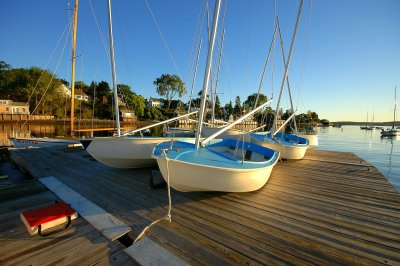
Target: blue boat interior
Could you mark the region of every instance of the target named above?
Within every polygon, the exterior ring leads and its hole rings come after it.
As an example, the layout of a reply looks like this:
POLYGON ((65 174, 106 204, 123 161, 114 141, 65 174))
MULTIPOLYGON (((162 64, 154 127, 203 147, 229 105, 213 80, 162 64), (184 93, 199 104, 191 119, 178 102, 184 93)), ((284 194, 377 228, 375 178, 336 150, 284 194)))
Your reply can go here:
POLYGON ((239 141, 230 139, 218 139, 211 141, 212 142, 204 148, 195 149, 195 144, 180 141, 168 142, 164 142, 157 145, 154 150, 153 153, 155 157, 161 157, 164 149, 168 158, 171 159, 188 162, 189 163, 206 165, 218 167, 250 169, 264 167, 274 164, 279 157, 279 153, 270 149, 252 143, 239 141))
POLYGON ((266 134, 260 134, 254 133, 249 135, 256 139, 261 141, 265 139, 270 141, 274 141, 274 140, 280 143, 291 146, 306 146, 310 145, 308 139, 292 134, 278 132, 275 136, 272 136, 271 132, 270 132, 266 134))

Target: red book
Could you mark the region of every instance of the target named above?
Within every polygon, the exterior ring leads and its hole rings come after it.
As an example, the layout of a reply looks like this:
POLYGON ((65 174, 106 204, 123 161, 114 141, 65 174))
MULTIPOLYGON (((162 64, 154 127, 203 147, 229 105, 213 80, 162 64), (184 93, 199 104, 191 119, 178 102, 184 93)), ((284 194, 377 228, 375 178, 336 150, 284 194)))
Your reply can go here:
POLYGON ((25 211, 20 214, 21 219, 24 223, 28 230, 31 235, 40 234, 44 231, 56 226, 65 223, 67 227, 70 223, 70 221, 77 218, 77 214, 75 210, 70 207, 70 206, 63 202, 59 202, 52 205, 32 210, 25 211))

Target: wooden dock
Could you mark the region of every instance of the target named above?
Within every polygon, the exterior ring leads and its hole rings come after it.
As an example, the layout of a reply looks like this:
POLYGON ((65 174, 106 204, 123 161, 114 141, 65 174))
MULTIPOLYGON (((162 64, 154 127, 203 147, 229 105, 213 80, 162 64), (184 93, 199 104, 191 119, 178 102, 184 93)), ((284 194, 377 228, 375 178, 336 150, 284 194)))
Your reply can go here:
MULTIPOLYGON (((258 191, 250 193, 183 193, 172 190, 172 222, 163 221, 152 228, 147 237, 164 248, 171 254, 192 265, 264 264, 273 265, 340 265, 400 265, 400 195, 378 170, 352 153, 347 153, 309 150, 303 160, 278 162, 266 186, 258 191)), ((54 176, 61 182, 126 223, 132 228, 133 236, 138 235, 144 227, 167 213, 167 188, 149 189, 149 178, 153 169, 114 169, 103 165, 91 159, 86 152, 66 152, 54 149, 11 150, 11 158, 36 178, 54 176)), ((90 225, 80 218, 69 231, 63 231, 44 240, 30 237, 18 219, 18 213, 25 208, 31 208, 42 204, 47 200, 53 200, 54 195, 46 189, 30 196, 31 189, 26 189, 26 195, 13 199, 3 198, 0 202, 2 212, 0 222, 1 244, 8 242, 6 249, 0 249, 0 262, 12 262, 16 259, 23 264, 42 264, 41 259, 51 255, 52 250, 58 250, 57 255, 76 246, 73 241, 83 241, 81 252, 93 245, 92 253, 104 264, 124 264, 131 261, 123 253, 119 243, 106 241, 90 229, 90 225), (33 200, 37 195, 44 194, 46 198, 33 200), (98 257, 94 247, 103 251, 98 257)), ((51 262, 66 263, 55 259, 51 262)), ((7 190, 0 190, 0 195, 7 190)))
POLYGON ((21 221, 19 215, 22 211, 42 207, 54 203, 55 200, 60 200, 54 194, 36 180, 28 180, 12 184, 4 180, 0 181, 3 185, 0 189, 0 243, 1 247, 0 252, 0 265, 53 265, 57 264, 66 265, 70 264, 81 265, 90 265, 97 263, 101 265, 118 264, 134 265, 133 261, 128 255, 123 252, 125 246, 117 241, 111 242, 81 217, 72 221, 71 226, 65 229, 60 226, 53 232, 42 236, 30 236, 25 226, 21 221), (6 188, 3 184, 9 184, 6 188))

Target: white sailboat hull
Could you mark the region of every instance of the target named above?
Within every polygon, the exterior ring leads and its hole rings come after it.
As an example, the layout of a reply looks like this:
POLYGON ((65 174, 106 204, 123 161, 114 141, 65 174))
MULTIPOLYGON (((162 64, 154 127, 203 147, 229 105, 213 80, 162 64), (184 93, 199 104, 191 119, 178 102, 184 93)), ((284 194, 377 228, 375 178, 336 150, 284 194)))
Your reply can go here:
POLYGON ((162 174, 166 182, 169 174, 171 187, 179 191, 185 192, 198 191, 210 191, 233 192, 247 192, 257 190, 264 186, 270 177, 273 166, 266 167, 263 169, 258 169, 252 170, 246 169, 242 170, 236 169, 227 169, 196 164, 173 160, 168 160, 168 167, 169 173, 167 170, 167 163, 165 158, 157 158, 157 163, 162 174))
POLYGON ((298 134, 298 136, 308 139, 309 143, 309 147, 307 148, 311 149, 317 147, 319 143, 318 140, 318 135, 308 134, 298 134))
POLYGON ((153 152, 162 175, 165 181, 170 183, 171 187, 182 192, 199 191, 243 192, 247 192, 257 190, 264 186, 270 177, 271 172, 279 157, 279 153, 275 151, 246 142, 237 141, 229 139, 213 139, 207 147, 196 149, 193 143, 175 142, 171 150, 169 143, 161 143, 156 146, 153 152))
MULTIPOLYGON (((280 152, 280 158, 285 159, 298 160, 303 158, 308 148, 309 144, 308 140, 303 138, 303 141, 307 143, 302 145, 298 145, 293 143, 281 140, 278 138, 267 138, 263 137, 263 134, 259 134, 257 133, 260 137, 255 137, 255 134, 250 134, 250 138, 252 143, 280 152)), ((277 136, 281 134, 278 132, 277 136)))
POLYGON ((298 160, 303 158, 306 152, 307 148, 305 147, 296 147, 288 146, 277 143, 270 143, 261 141, 251 138, 251 142, 261 146, 269 148, 274 150, 280 152, 280 158, 285 159, 287 159, 298 160))
MULTIPOLYGON (((89 154, 98 161, 111 167, 118 168, 137 168, 148 167, 156 165, 156 160, 152 158, 152 152, 154 148, 158 143, 170 140, 172 138, 158 137, 146 137, 142 138, 138 137, 123 137, 119 138, 115 137, 108 137, 104 138, 98 138, 87 140, 82 140, 82 142, 89 154), (85 142, 91 142, 86 145, 85 142)), ((190 137, 188 140, 192 140, 190 137)))

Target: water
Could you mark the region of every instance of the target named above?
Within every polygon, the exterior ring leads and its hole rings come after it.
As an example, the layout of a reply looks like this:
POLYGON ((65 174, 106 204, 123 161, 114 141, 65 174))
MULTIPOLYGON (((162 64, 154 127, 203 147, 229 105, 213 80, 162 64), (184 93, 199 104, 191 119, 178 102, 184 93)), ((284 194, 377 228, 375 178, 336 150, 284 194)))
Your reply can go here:
POLYGON ((380 134, 380 130, 361 130, 359 126, 343 126, 340 128, 330 127, 320 128, 318 133, 319 137, 319 146, 315 149, 322 150, 327 150, 347 152, 352 152, 370 163, 374 166, 388 179, 390 183, 396 187, 397 191, 400 191, 400 137, 381 138, 380 134))

